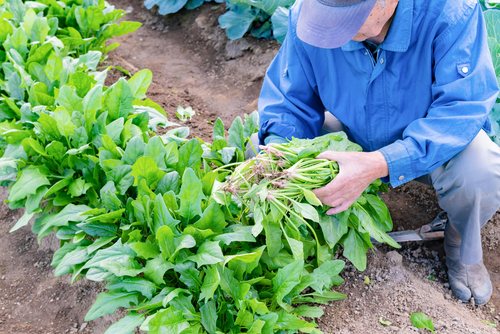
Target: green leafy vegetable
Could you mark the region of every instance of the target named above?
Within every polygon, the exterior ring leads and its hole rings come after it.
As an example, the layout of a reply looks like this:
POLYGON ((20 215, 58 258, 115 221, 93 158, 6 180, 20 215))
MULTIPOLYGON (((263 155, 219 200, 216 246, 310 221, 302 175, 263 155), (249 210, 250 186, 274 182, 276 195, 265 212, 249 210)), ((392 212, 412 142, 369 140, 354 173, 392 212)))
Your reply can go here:
POLYGON ((411 321, 414 327, 419 328, 424 328, 429 330, 433 333, 435 333, 434 330, 434 325, 432 320, 428 318, 422 313, 413 313, 411 316, 411 321))

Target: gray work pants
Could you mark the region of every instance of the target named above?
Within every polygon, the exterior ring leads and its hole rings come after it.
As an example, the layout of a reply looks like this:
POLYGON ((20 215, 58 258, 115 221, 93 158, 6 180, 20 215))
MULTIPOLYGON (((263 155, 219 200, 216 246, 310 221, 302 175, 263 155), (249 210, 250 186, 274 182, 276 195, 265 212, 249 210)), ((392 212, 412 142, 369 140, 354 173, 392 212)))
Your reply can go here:
MULTIPOLYGON (((439 198, 439 204, 442 209, 447 211, 449 220, 462 237, 460 260, 465 264, 470 265, 478 263, 482 258, 482 250, 480 230, 500 207, 500 149, 482 129, 474 140, 463 150, 447 162, 432 172, 415 180, 434 187, 439 198)), ((342 130, 342 125, 337 119, 327 112, 324 126, 321 134, 342 130)), ((258 138, 255 133, 252 138, 253 147, 258 147, 258 138)))

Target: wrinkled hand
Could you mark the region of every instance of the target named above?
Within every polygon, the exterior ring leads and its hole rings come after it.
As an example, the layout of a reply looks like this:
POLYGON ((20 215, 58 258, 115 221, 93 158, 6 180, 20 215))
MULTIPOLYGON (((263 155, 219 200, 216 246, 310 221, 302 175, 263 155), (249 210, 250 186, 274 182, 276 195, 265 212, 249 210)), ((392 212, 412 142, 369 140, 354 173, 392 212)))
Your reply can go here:
POLYGON ((378 178, 388 176, 389 172, 387 163, 383 155, 379 151, 371 152, 346 152, 326 151, 317 156, 318 159, 327 159, 335 161, 339 164, 339 174, 325 187, 313 190, 314 194, 326 205, 333 207, 326 212, 331 215, 347 210, 371 183, 378 178))

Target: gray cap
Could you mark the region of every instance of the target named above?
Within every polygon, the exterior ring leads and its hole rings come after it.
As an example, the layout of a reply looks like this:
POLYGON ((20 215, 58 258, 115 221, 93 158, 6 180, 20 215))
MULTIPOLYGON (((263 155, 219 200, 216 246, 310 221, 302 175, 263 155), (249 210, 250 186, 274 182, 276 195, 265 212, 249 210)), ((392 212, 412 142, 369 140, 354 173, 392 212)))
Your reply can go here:
POLYGON ((300 13, 298 21, 297 32, 298 37, 304 42, 317 47, 330 49, 339 47, 349 42, 357 33, 367 19, 377 0, 304 0, 300 13))

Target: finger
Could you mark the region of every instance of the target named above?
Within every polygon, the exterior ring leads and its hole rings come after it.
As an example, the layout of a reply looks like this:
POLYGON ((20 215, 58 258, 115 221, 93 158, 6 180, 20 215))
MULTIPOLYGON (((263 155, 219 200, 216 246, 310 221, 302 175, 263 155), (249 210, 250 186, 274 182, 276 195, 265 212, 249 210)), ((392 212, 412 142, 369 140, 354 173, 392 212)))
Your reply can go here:
POLYGON ((332 151, 326 151, 324 152, 319 154, 316 158, 317 159, 327 159, 337 161, 338 157, 340 152, 332 151))
POLYGON ((329 209, 325 214, 332 215, 345 211, 350 207, 352 203, 350 202, 345 202, 340 205, 340 206, 333 208, 329 209))
POLYGON ((330 196, 335 193, 341 191, 345 188, 346 184, 345 180, 344 180, 342 172, 340 172, 332 181, 322 188, 314 189, 313 192, 317 197, 323 197, 330 196))
POLYGON ((341 206, 346 200, 345 198, 333 198, 328 200, 322 201, 322 202, 327 205, 333 208, 341 206))
POLYGON ((344 186, 338 184, 338 180, 335 179, 325 186, 321 188, 312 190, 313 193, 319 198, 325 198, 331 196, 336 193, 340 191, 343 187, 344 186))

